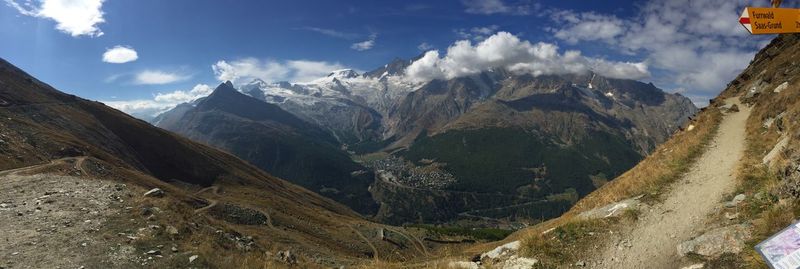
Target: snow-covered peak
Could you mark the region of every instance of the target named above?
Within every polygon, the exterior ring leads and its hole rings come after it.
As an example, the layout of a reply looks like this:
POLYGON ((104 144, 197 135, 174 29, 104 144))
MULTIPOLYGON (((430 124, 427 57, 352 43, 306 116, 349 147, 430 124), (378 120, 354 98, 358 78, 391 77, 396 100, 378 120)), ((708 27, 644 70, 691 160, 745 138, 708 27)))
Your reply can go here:
POLYGON ((355 78, 361 75, 355 71, 351 69, 342 69, 340 70, 336 70, 329 74, 327 77, 340 78, 355 78))
POLYGON ((242 86, 255 86, 259 88, 266 88, 269 84, 261 79, 257 78, 242 86))

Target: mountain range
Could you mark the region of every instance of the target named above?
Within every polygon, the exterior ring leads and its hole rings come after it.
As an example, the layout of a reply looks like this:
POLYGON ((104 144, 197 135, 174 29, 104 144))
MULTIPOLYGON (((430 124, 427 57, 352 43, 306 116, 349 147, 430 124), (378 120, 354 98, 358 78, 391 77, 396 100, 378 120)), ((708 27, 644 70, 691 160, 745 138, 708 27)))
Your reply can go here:
POLYGON ((697 110, 689 99, 678 94, 668 94, 651 84, 630 80, 606 78, 593 73, 533 76, 499 69, 459 78, 418 82, 406 78, 404 70, 413 60, 396 59, 383 67, 361 74, 353 70, 338 70, 308 83, 268 82, 257 79, 238 86, 238 92, 231 83, 224 83, 208 97, 189 104, 183 104, 154 119, 155 125, 229 151, 262 169, 343 203, 378 221, 395 224, 463 221, 531 221, 557 215, 581 197, 630 168, 689 119, 697 110))

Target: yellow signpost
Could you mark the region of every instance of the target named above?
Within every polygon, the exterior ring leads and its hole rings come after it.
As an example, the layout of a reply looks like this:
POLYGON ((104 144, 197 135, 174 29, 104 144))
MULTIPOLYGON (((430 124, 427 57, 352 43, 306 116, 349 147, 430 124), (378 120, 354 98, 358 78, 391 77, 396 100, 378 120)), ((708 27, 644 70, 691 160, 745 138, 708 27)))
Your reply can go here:
POLYGON ((768 8, 746 7, 742 13, 739 22, 752 34, 770 34, 793 33, 800 32, 800 9, 778 8, 768 8))

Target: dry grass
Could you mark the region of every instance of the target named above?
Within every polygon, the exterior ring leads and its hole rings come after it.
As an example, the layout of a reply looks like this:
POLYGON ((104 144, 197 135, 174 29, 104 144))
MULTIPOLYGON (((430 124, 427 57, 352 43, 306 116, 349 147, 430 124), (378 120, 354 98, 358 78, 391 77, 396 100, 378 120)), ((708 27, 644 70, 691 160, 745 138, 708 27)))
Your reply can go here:
POLYGON ((582 199, 569 211, 573 213, 582 211, 642 194, 653 195, 658 195, 665 186, 677 179, 689 170, 692 163, 704 152, 704 148, 713 138, 721 120, 721 114, 715 109, 708 109, 698 115, 697 119, 691 123, 695 125, 694 130, 678 132, 668 141, 656 148, 654 152, 633 168, 582 199))
POLYGON ((542 268, 555 268, 561 265, 574 263, 579 257, 578 255, 585 253, 593 247, 604 240, 604 233, 612 226, 619 223, 620 219, 616 218, 604 219, 573 221, 568 222, 546 233, 541 233, 528 236, 522 240, 522 255, 530 257, 534 257, 538 259, 542 268))

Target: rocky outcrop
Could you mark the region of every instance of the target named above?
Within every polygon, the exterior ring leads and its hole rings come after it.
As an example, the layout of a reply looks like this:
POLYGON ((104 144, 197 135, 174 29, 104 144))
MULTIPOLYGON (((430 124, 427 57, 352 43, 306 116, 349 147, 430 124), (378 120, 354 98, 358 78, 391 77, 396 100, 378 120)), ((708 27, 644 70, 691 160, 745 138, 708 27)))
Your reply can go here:
POLYGON ((739 224, 711 230, 691 240, 684 242, 677 247, 678 254, 682 256, 693 255, 697 255, 707 259, 712 259, 717 258, 726 253, 737 254, 747 247, 746 243, 751 237, 750 225, 743 224, 739 224))

